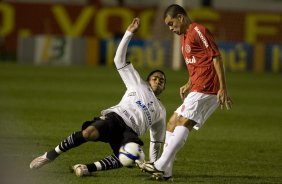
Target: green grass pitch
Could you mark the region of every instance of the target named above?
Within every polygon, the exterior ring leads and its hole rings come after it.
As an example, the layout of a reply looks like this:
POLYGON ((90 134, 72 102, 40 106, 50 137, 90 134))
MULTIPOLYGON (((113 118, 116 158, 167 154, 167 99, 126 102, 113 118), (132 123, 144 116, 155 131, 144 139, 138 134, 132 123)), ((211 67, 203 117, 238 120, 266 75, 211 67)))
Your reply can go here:
MULTIPOLYGON (((156 181, 150 181, 147 173, 142 173, 136 168, 131 169, 125 168, 103 172, 97 172, 92 177, 79 178, 69 172, 68 166, 79 163, 88 163, 98 160, 111 153, 109 146, 103 143, 87 143, 62 155, 54 162, 36 171, 30 171, 29 166, 30 161, 35 157, 53 148, 63 139, 74 131, 79 130, 83 122, 99 115, 101 110, 118 103, 125 89, 123 83, 118 74, 113 68, 77 66, 65 67, 18 65, 9 63, 0 63, 0 183, 7 184, 16 183, 27 184, 80 184, 105 183, 109 184, 130 183, 138 184, 143 183, 156 183, 156 181)), ((174 183, 226 183, 230 184, 253 183, 282 183, 282 75, 266 73, 262 74, 227 72, 229 92, 234 102, 234 108, 230 111, 218 109, 199 131, 193 131, 189 136, 188 140, 182 150, 178 153, 174 168, 174 183)), ((167 109, 168 118, 181 102, 178 93, 180 86, 187 81, 186 69, 176 72, 168 69, 164 69, 167 75, 167 87, 161 98, 167 109)), ((145 144, 144 151, 148 154, 148 133, 143 138, 145 144)), ((139 70, 144 79, 149 69, 139 70)))

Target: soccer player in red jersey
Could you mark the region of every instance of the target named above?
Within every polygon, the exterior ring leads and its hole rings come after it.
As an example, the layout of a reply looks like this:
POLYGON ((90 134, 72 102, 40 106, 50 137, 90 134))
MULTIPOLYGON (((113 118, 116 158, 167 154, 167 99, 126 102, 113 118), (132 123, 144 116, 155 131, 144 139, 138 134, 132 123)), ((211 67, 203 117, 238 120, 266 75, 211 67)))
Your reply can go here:
POLYGON ((219 50, 212 35, 207 28, 200 24, 191 21, 186 12, 182 7, 176 4, 168 6, 164 13, 164 21, 171 31, 181 37, 182 52, 187 68, 189 75, 189 80, 184 86, 180 87, 180 95, 183 101, 183 102, 172 115, 167 124, 166 139, 163 152, 160 158, 153 163, 140 163, 139 167, 150 174, 157 179, 162 178, 167 179, 172 177, 172 167, 176 154, 184 144, 190 132, 194 129, 198 130, 205 122, 208 118, 216 109, 220 104, 221 108, 225 107, 229 110, 232 106, 232 102, 228 94, 223 63, 221 59, 219 50))

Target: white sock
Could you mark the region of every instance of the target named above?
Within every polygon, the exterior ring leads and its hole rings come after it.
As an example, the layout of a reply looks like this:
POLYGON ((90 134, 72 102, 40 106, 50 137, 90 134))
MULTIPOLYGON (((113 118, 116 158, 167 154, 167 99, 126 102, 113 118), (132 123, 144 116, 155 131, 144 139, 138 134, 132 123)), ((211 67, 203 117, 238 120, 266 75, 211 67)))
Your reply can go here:
POLYGON ((99 171, 102 170, 102 166, 100 162, 98 161, 93 163, 95 164, 96 167, 98 172, 99 171))
POLYGON ((173 166, 176 156, 176 154, 174 154, 170 159, 170 161, 169 161, 167 166, 164 171, 164 177, 171 177, 172 175, 173 166))
POLYGON ((55 149, 55 151, 59 154, 63 153, 64 152, 60 150, 59 146, 58 145, 55 149))
POLYGON ((176 126, 175 131, 174 129, 173 135, 170 139, 168 143, 161 156, 154 164, 157 169, 162 171, 166 170, 167 167, 172 157, 173 158, 174 158, 176 154, 184 144, 187 138, 189 133, 189 129, 184 126, 176 126))
MULTIPOLYGON (((171 158, 166 169, 165 168, 164 177, 171 177, 172 175, 172 173, 173 163, 175 159, 175 155, 173 158, 171 158)), ((165 143, 163 148, 163 152, 165 150, 171 137, 173 137, 173 133, 169 131, 166 131, 165 143)))
POLYGON ((173 135, 173 132, 167 131, 166 131, 165 143, 163 149, 164 150, 168 144, 168 143, 170 139, 173 135))

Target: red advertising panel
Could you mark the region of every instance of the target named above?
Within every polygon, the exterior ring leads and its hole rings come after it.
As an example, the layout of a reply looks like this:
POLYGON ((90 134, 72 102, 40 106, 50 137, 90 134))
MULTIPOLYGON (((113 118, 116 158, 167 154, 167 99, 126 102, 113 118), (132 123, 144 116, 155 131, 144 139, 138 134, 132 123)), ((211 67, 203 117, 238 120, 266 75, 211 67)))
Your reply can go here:
MULTIPOLYGON (((25 36, 38 36, 42 35, 47 36, 78 37, 87 39, 85 48, 90 48, 89 43, 95 43, 96 50, 95 54, 87 55, 87 63, 95 64, 94 58, 103 59, 103 44, 106 39, 110 41, 106 43, 111 43, 111 39, 120 37, 133 17, 137 16, 141 18, 141 27, 137 36, 140 40, 154 39, 154 35, 172 35, 162 21, 162 19, 155 20, 159 8, 147 8, 109 7, 103 7, 95 5, 76 5, 17 3, 8 3, 0 2, 0 56, 4 53, 12 53, 16 55, 18 47, 18 39, 25 36), (155 27, 159 27, 158 31, 153 32, 155 27)), ((264 71, 266 64, 269 60, 268 56, 272 58, 281 58, 275 55, 265 50, 267 44, 269 49, 271 44, 281 45, 282 41, 282 12, 266 12, 254 11, 250 12, 242 11, 231 11, 210 9, 206 8, 194 9, 185 8, 193 21, 199 22, 208 27, 215 36, 217 41, 222 43, 222 52, 225 58, 230 56, 235 59, 230 67, 237 70, 247 70, 264 71), (247 60, 235 60, 244 56, 244 53, 248 53, 247 60), (232 43, 243 43, 239 45, 233 48, 232 43)), ((162 42, 167 40, 167 36, 160 36, 156 39, 162 42)), ((280 68, 280 61, 276 63, 275 68, 280 68)), ((157 47, 165 47, 161 45, 157 47)))
MULTIPOLYGON (((27 35, 50 34, 72 36, 93 36, 99 39, 113 37, 120 34, 132 19, 132 17, 139 16, 142 21, 142 27, 139 34, 140 39, 146 38, 150 36, 152 26, 156 10, 152 8, 144 9, 134 9, 123 7, 105 7, 73 5, 47 4, 34 4, 12 3, 0 3, 0 33, 1 37, 5 37, 5 41, 6 49, 10 51, 16 51, 17 36, 27 35)), ((191 9, 187 8, 187 11, 193 20, 203 23, 213 32, 218 40, 223 41, 244 41, 250 43, 260 42, 269 43, 282 43, 282 38, 280 34, 282 31, 282 14, 279 12, 237 12, 208 9, 191 9)))

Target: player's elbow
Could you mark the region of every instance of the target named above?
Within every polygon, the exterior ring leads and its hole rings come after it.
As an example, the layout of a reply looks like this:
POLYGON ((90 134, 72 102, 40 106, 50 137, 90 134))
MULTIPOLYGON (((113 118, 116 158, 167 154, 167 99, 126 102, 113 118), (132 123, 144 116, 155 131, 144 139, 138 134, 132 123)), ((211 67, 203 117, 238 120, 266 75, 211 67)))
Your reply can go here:
POLYGON ((114 62, 117 68, 120 68, 124 66, 125 65, 125 61, 122 61, 124 60, 120 57, 115 57, 114 60, 114 62))
POLYGON ((119 62, 121 58, 116 56, 114 58, 114 63, 118 63, 119 62))

